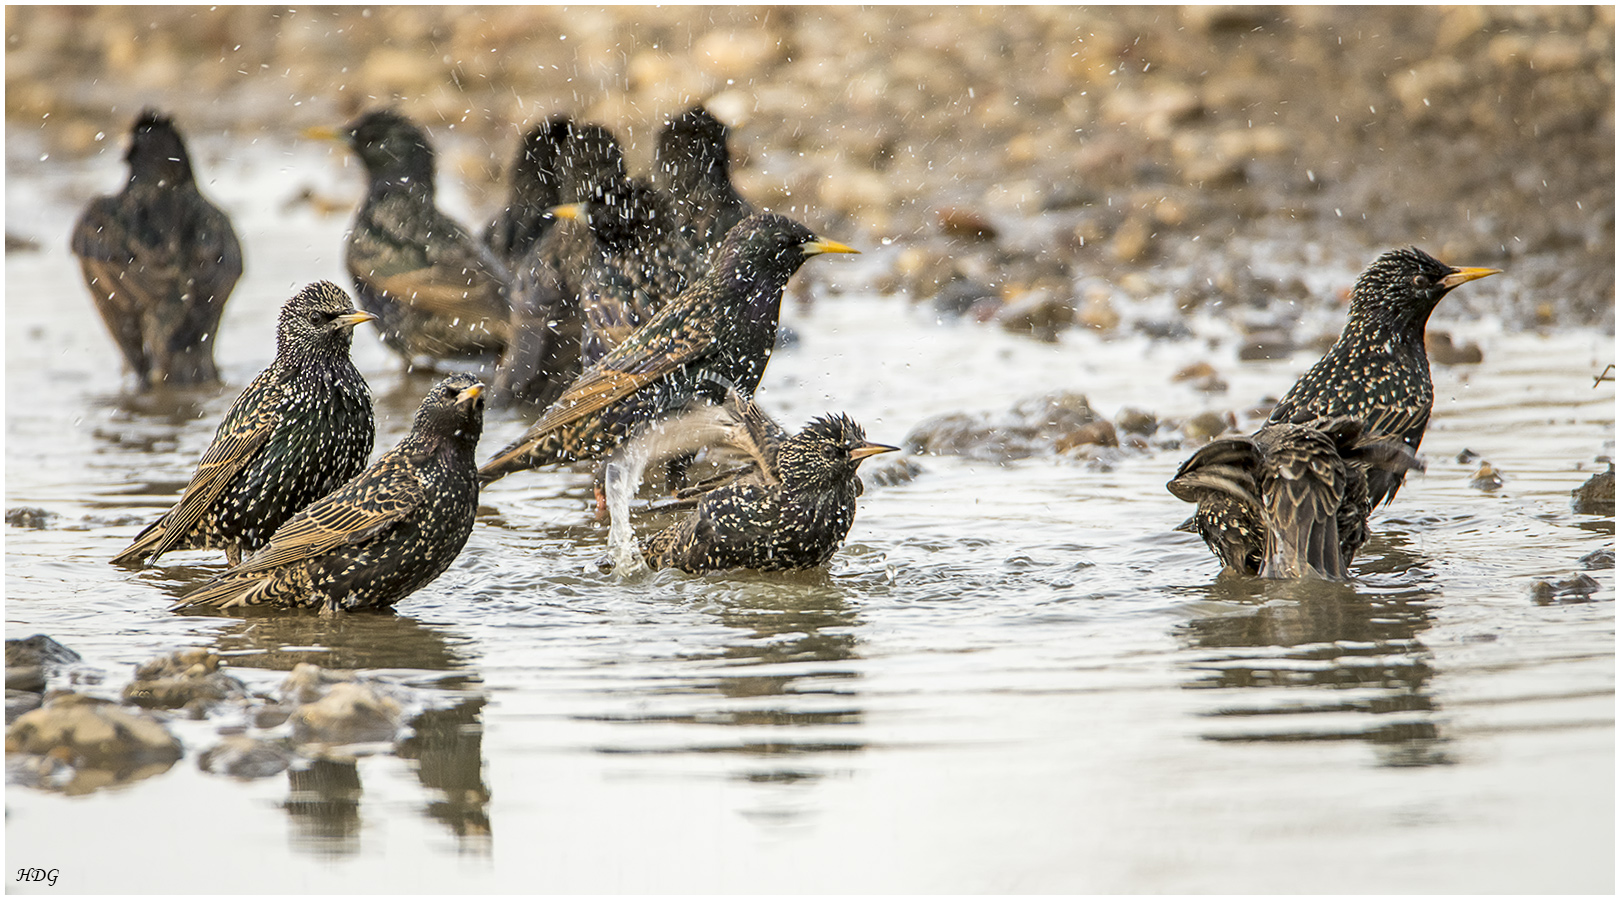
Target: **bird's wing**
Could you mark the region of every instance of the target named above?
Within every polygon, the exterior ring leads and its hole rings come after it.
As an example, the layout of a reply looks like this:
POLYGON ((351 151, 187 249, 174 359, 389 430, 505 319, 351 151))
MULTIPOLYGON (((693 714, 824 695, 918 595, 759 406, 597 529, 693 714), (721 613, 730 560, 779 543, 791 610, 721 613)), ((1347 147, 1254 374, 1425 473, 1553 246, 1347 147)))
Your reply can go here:
POLYGON ((343 545, 357 543, 369 539, 405 517, 425 501, 426 495, 414 468, 405 454, 390 452, 370 469, 299 512, 276 530, 267 544, 242 562, 233 572, 265 571, 318 556, 343 545))
POLYGON ((1330 437, 1319 431, 1303 429, 1283 435, 1266 448, 1267 469, 1263 477, 1267 521, 1272 540, 1262 576, 1344 578, 1347 565, 1341 560, 1338 521, 1339 507, 1344 498, 1347 477, 1343 463, 1330 437))
POLYGON ((593 367, 585 372, 550 406, 528 434, 537 436, 601 410, 661 378, 707 355, 715 341, 710 329, 681 329, 671 335, 659 326, 663 318, 661 314, 634 333, 593 367))
POLYGON ((379 246, 351 245, 351 267, 375 287, 403 301, 440 316, 473 321, 492 317, 504 320, 508 307, 507 292, 511 277, 503 265, 450 218, 435 214, 424 228, 416 215, 389 214, 389 210, 380 210, 371 219, 371 237, 379 246))
MULTIPOLYGON (((280 415, 272 401, 260 404, 251 417, 240 419, 228 414, 214 441, 202 457, 181 498, 171 510, 139 534, 134 543, 113 561, 118 562, 164 553, 191 530, 265 443, 280 421, 280 415)), ((252 395, 258 385, 257 378, 243 394, 252 395)))

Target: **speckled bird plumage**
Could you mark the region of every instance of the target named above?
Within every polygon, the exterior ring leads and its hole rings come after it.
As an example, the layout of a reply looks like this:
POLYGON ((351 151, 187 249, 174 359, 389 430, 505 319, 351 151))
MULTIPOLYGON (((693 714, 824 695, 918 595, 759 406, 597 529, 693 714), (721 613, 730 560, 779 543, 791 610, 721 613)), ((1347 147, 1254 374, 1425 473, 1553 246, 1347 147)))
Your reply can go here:
POLYGON ((530 129, 525 135, 511 169, 508 198, 503 208, 486 227, 482 237, 484 243, 515 276, 518 265, 555 222, 549 210, 561 202, 562 177, 560 160, 572 123, 567 116, 557 115, 530 129))
POLYGON ((1369 491, 1370 474, 1399 478, 1418 461, 1398 435, 1368 435, 1359 419, 1339 417, 1303 423, 1268 423, 1253 435, 1217 439, 1199 450, 1185 462, 1167 488, 1178 498, 1199 504, 1193 520, 1195 528, 1226 568, 1242 574, 1274 578, 1312 577, 1341 580, 1347 577, 1355 555, 1368 538, 1367 518, 1373 506, 1369 491))
POLYGON ((223 309, 243 270, 242 250, 227 215, 200 194, 183 140, 170 119, 149 109, 142 112, 134 124, 126 157, 130 177, 120 193, 92 200, 75 225, 70 242, 98 310, 142 389, 155 385, 186 386, 218 381, 213 349, 223 309))
POLYGON ((764 570, 806 569, 823 565, 831 558, 850 531, 862 486, 856 470, 864 458, 898 448, 867 442, 863 429, 844 414, 817 418, 796 435, 788 435, 747 399, 732 393, 726 402, 744 404, 744 421, 752 424, 738 433, 748 438, 742 452, 756 461, 752 470, 702 494, 692 512, 641 543, 643 558, 652 569, 672 567, 695 573, 741 568, 764 570))
POLYGON ((364 164, 368 177, 368 190, 345 243, 344 263, 354 282, 361 306, 379 317, 379 330, 386 344, 409 364, 421 356, 433 359, 471 358, 504 351, 508 336, 510 273, 493 254, 435 205, 435 156, 424 132, 408 119, 389 110, 369 112, 347 125, 342 134, 364 164))
POLYGON ((274 362, 254 379, 231 406, 177 504, 142 532, 113 562, 135 564, 174 549, 222 548, 232 564, 262 545, 290 516, 361 471, 375 441, 370 390, 350 359, 353 326, 372 317, 356 311, 347 296, 336 284, 316 281, 285 302, 277 326, 277 352, 274 362))
POLYGON ((436 579, 459 555, 472 529, 478 500, 475 454, 483 419, 482 387, 471 374, 450 375, 431 389, 419 408, 409 434, 369 468, 287 521, 265 546, 244 561, 185 596, 180 607, 236 607, 260 605, 319 608, 327 611, 387 608, 436 579))
MULTIPOLYGON (((1270 423, 1299 423, 1325 417, 1349 416, 1362 420, 1369 433, 1399 435, 1414 452, 1421 442, 1433 407, 1434 393, 1424 339, 1426 324, 1435 306, 1450 290, 1467 281, 1496 273, 1494 269, 1449 267, 1416 248, 1388 250, 1361 274, 1352 291, 1348 321, 1338 341, 1286 394, 1269 416, 1270 423)), ((1404 479, 1375 471, 1368 484, 1374 508, 1392 498, 1404 479)))
POLYGON ((487 481, 517 470, 583 459, 597 459, 614 448, 635 428, 680 409, 701 398, 718 403, 726 386, 750 397, 760 381, 775 343, 783 288, 807 257, 827 252, 853 252, 850 247, 818 238, 800 223, 776 214, 758 214, 738 224, 728 236, 713 267, 569 386, 524 436, 506 447, 479 470, 487 481))
POLYGON ((731 181, 731 160, 728 144, 729 130, 701 105, 695 105, 669 120, 660 133, 655 153, 654 183, 675 199, 682 230, 699 250, 699 270, 709 265, 725 236, 735 225, 755 212, 754 207, 737 192, 731 181))
MULTIPOLYGON (((586 222, 556 219, 515 266, 509 330, 512 339, 496 373, 492 394, 502 403, 518 402, 544 406, 552 402, 582 370, 581 357, 583 322, 580 306, 580 277, 591 242, 586 222)), ((627 178, 622 148, 609 129, 593 123, 570 123, 557 158, 558 198, 563 205, 598 201, 621 192, 627 178)))

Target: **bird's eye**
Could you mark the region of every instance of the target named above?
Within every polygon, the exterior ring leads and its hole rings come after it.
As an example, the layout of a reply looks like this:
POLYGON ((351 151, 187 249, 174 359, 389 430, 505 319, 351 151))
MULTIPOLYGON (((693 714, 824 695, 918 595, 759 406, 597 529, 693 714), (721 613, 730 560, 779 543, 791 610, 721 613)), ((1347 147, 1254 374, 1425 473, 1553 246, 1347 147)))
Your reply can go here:
POLYGON ((309 313, 307 317, 310 324, 318 327, 324 324, 325 318, 321 312, 314 311, 309 313))
POLYGON ((1414 286, 1421 290, 1426 289, 1432 286, 1432 280, 1426 275, 1421 273, 1414 276, 1413 281, 1414 286))

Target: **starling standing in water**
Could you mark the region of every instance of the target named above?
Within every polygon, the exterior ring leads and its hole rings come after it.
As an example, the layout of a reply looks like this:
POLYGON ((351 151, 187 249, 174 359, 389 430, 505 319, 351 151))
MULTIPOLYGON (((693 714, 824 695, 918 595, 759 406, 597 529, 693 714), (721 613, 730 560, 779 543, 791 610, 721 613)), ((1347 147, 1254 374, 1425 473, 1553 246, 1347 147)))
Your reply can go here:
POLYGON ((374 420, 369 389, 349 357, 353 325, 376 318, 368 313, 355 311, 347 295, 337 285, 322 281, 308 286, 284 304, 278 324, 276 359, 255 378, 231 406, 176 506, 145 529, 113 562, 136 564, 174 549, 222 548, 232 565, 265 543, 276 529, 298 511, 363 470, 374 441, 374 420))
MULTIPOLYGON (((1424 338, 1427 321, 1438 302, 1457 285, 1500 272, 1489 268, 1452 268, 1414 247, 1385 252, 1360 275, 1352 291, 1348 321, 1338 341, 1285 395, 1269 416, 1269 423, 1302 423, 1319 418, 1349 416, 1362 420, 1368 435, 1399 435, 1414 452, 1419 448, 1432 409, 1434 395, 1424 338)), ((1376 507, 1392 498, 1403 482, 1403 475, 1373 470, 1368 485, 1371 507, 1376 507)))
POLYGON ((182 599, 181 607, 215 606, 225 608, 270 604, 283 607, 316 607, 326 611, 386 608, 436 579, 459 555, 473 527, 478 495, 475 454, 483 419, 482 387, 472 375, 460 374, 446 378, 430 390, 416 415, 410 434, 368 469, 290 518, 259 551, 182 599))
POLYGON ((615 447, 637 427, 689 406, 695 399, 722 402, 721 388, 731 388, 750 397, 759 383, 775 343, 783 288, 806 258, 827 252, 857 252, 845 245, 817 237, 800 223, 776 214, 761 213, 739 223, 727 237, 712 268, 578 378, 521 438, 509 445, 479 470, 487 482, 514 471, 568 461, 600 458, 615 447))
POLYGON ((143 390, 157 384, 184 386, 218 381, 212 350, 224 306, 243 270, 242 252, 228 217, 199 193, 185 144, 169 118, 145 109, 135 122, 125 156, 130 176, 121 193, 94 199, 75 225, 70 243, 97 307, 143 390))
POLYGON ((383 110, 364 114, 339 132, 312 128, 310 136, 346 140, 361 159, 368 173, 368 191, 345 243, 345 265, 353 279, 361 306, 378 317, 383 340, 410 365, 418 356, 434 359, 466 358, 501 352, 507 346, 510 274, 493 254, 435 206, 435 155, 422 129, 396 112, 383 110))
POLYGON ((555 222, 549 210, 561 202, 561 178, 559 157, 572 125, 567 116, 555 115, 527 132, 512 167, 507 204, 484 231, 483 242, 514 274, 520 262, 555 222))
POLYGON ((734 568, 776 570, 813 568, 827 562, 848 534, 862 487, 856 469, 864 458, 899 448, 868 442, 861 427, 844 415, 817 418, 796 435, 789 435, 756 408, 751 400, 731 393, 725 403, 741 406, 745 454, 755 459, 755 469, 701 495, 694 511, 641 543, 642 556, 651 568, 676 567, 692 574, 734 568))
POLYGON ((724 237, 736 224, 755 212, 751 204, 738 194, 731 182, 728 129, 701 105, 696 105, 670 120, 661 131, 655 153, 654 182, 676 200, 682 228, 698 246, 700 253, 699 273, 708 263, 724 237))
POLYGON ((1345 416, 1301 424, 1275 423, 1262 427, 1254 436, 1217 439, 1199 450, 1185 462, 1167 488, 1180 499, 1198 504, 1193 526, 1227 568, 1242 574, 1274 578, 1345 578, 1356 553, 1368 537, 1367 518, 1373 506, 1368 485, 1373 475, 1397 479, 1419 463, 1399 435, 1365 435, 1362 422, 1345 416))
MULTIPOLYGON (((515 266, 513 300, 510 322, 511 343, 498 369, 492 393, 501 402, 518 401, 543 406, 553 401, 581 370, 580 351, 583 328, 579 304, 579 273, 583 267, 591 238, 585 223, 564 221, 556 221, 515 266)), ((605 127, 591 123, 570 123, 557 159, 560 204, 571 204, 604 200, 622 193, 627 177, 621 145, 605 127)))

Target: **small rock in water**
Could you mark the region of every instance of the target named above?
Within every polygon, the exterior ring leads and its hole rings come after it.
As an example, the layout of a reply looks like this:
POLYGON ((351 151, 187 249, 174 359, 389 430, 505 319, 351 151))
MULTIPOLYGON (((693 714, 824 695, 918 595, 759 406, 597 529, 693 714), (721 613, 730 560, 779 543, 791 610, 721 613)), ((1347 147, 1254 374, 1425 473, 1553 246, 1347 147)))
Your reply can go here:
POLYGON ((202 754, 198 759, 199 767, 205 772, 243 779, 270 777, 286 770, 295 758, 292 753, 280 745, 239 735, 232 735, 223 738, 220 743, 202 754))
POLYGON ((1615 566, 1615 553, 1613 549, 1604 548, 1594 551, 1583 556, 1578 561, 1579 565, 1585 570, 1612 570, 1615 566))
POLYGON ((975 241, 995 241, 999 235, 997 228, 983 215, 975 211, 954 207, 946 207, 937 211, 937 221, 942 232, 956 238, 975 241))
POLYGON ((6 723, 8 727, 20 716, 41 706, 42 702, 42 694, 33 691, 10 689, 9 687, 6 691, 6 723))
POLYGON ((993 289, 982 283, 968 278, 960 278, 951 281, 943 286, 933 296, 933 307, 937 316, 942 320, 959 318, 977 305, 987 302, 994 303, 999 302, 993 289))
POLYGON ((1608 471, 1596 475, 1583 485, 1572 492, 1572 505, 1575 512, 1580 514, 1606 516, 1613 516, 1615 512, 1615 467, 1611 461, 1608 471))
POLYGON ((1486 491, 1494 491, 1502 487, 1504 482, 1499 472, 1488 462, 1484 462, 1471 478, 1470 486, 1476 489, 1486 491))
POLYGON ((6 524, 13 527, 37 529, 46 528, 56 515, 40 508, 30 507, 16 507, 6 511, 5 518, 6 524))
POLYGON ((1096 445, 1104 447, 1119 447, 1118 436, 1114 424, 1104 419, 1099 419, 1064 435, 1057 440, 1056 450, 1061 453, 1083 445, 1096 445))
POLYGON ((120 770, 147 763, 171 763, 182 756, 181 745, 161 722, 148 713, 122 708, 108 701, 82 694, 64 693, 53 697, 41 707, 19 717, 6 733, 6 752, 57 756, 77 768, 120 770))
POLYGON ((125 702, 149 709, 176 709, 189 706, 199 708, 234 697, 246 697, 248 689, 241 681, 219 670, 220 660, 219 655, 200 648, 191 648, 151 660, 137 667, 134 680, 124 690, 122 695, 125 702))
POLYGON ((1424 336, 1428 355, 1432 362, 1442 365, 1457 365, 1478 364, 1483 361, 1483 352, 1477 343, 1471 342, 1460 346, 1455 344, 1449 332, 1431 330, 1424 336))
POLYGON ((1056 342, 1060 333, 1075 323, 1075 309, 1067 299, 1053 295, 1043 290, 1033 290, 1003 305, 998 312, 996 318, 1004 330, 1018 334, 1029 334, 1042 341, 1049 343, 1056 342))
POLYGON ((860 478, 863 483, 880 487, 888 487, 912 482, 927 469, 907 455, 899 455, 893 458, 885 456, 865 462, 861 469, 860 478))
POLYGON ((1121 410, 1114 423, 1118 431, 1130 434, 1145 436, 1150 436, 1157 430, 1158 424, 1157 418, 1152 414, 1135 408, 1127 407, 1121 410))
POLYGON ((302 706, 290 716, 295 740, 304 743, 316 742, 330 744, 382 742, 394 740, 402 723, 402 708, 397 701, 379 692, 375 685, 352 682, 342 682, 332 686, 320 700, 302 706))
POLYGON ((1456 462, 1460 464, 1468 464, 1480 458, 1479 454, 1465 448, 1456 456, 1456 462))
POLYGON ((7 639, 6 644, 6 687, 11 690, 29 691, 39 693, 45 690, 48 674, 80 661, 80 655, 43 634, 37 634, 23 639, 7 639))
POLYGON ((1228 388, 1227 383, 1219 377, 1218 373, 1210 363, 1201 361, 1185 367, 1172 376, 1172 382, 1190 382, 1192 387, 1197 390, 1208 393, 1225 392, 1228 388))
POLYGON ((1084 396, 1070 392, 1056 392, 1022 400, 1005 415, 952 413, 934 417, 916 425, 903 441, 904 448, 914 454, 952 455, 1000 462, 1050 453, 1058 438, 1099 419, 1084 396))
POLYGON ((1589 575, 1577 572, 1566 578, 1555 582, 1539 581, 1533 584, 1531 591, 1532 600, 1538 605, 1546 605, 1591 602, 1591 595, 1600 588, 1599 583, 1589 575))
POLYGON ((1183 426, 1183 432, 1190 441, 1205 443, 1236 427, 1235 417, 1229 412, 1224 413, 1212 411, 1207 411, 1191 418, 1183 426))
POLYGON ((1284 331, 1258 331, 1249 335, 1238 351, 1238 359, 1245 361, 1269 360, 1285 358, 1293 352, 1297 346, 1291 336, 1284 331))

